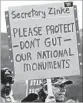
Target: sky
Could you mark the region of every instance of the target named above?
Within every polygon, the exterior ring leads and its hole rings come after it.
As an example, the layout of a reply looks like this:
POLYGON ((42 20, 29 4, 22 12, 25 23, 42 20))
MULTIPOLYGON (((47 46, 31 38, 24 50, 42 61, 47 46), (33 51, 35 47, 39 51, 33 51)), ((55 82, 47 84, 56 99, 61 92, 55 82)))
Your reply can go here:
MULTIPOLYGON (((4 12, 8 10, 8 7, 18 6, 29 5, 36 5, 41 4, 54 3, 58 3, 63 1, 1 1, 1 32, 7 33, 6 27, 5 14, 4 12)), ((78 21, 79 25, 79 29, 82 29, 82 1, 81 0, 79 1, 73 1, 74 5, 77 5, 78 21)), ((65 1, 66 0, 64 0, 64 1, 65 1)))

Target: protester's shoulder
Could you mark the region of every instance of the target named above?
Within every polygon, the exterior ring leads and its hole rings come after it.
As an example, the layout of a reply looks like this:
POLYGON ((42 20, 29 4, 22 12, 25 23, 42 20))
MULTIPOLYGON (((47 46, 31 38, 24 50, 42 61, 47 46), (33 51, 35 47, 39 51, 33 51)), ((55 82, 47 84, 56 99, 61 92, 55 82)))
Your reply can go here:
POLYGON ((38 95, 34 93, 30 93, 29 95, 22 100, 20 101, 23 102, 33 102, 37 100, 38 99, 38 95))

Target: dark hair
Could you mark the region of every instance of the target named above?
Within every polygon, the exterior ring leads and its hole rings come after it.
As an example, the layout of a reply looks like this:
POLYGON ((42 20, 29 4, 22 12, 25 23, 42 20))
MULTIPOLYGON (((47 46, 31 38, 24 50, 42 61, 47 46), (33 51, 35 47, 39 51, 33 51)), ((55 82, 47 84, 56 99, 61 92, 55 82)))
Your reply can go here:
POLYGON ((37 100, 38 96, 38 95, 34 93, 31 93, 20 102, 32 102, 36 100, 37 100))

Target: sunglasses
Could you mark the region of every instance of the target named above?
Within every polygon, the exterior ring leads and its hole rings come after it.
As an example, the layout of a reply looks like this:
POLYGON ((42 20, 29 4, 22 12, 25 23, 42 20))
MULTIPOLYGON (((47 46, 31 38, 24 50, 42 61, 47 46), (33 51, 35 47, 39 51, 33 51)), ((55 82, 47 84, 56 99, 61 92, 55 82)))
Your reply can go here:
POLYGON ((64 82, 63 84, 51 84, 55 87, 64 88, 65 86, 64 82))
MULTIPOLYGON (((52 84, 52 86, 59 88, 64 88, 65 86, 65 84, 52 84)), ((43 88, 46 92, 47 90, 47 86, 46 84, 43 88)))

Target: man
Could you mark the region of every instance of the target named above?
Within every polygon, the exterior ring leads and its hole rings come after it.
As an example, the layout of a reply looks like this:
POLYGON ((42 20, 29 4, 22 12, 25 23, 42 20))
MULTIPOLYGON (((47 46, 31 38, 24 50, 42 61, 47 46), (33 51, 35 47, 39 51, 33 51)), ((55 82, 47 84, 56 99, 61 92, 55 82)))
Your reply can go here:
POLYGON ((9 68, 5 67, 6 68, 2 68, 1 71, 1 102, 15 102, 14 98, 13 97, 13 93, 11 88, 13 83, 14 83, 14 79, 12 73, 12 72, 9 68))
POLYGON ((52 88, 53 94, 52 96, 48 94, 47 82, 46 79, 43 80, 41 85, 42 87, 39 91, 38 93, 39 97, 40 98, 36 101, 43 102, 50 102, 48 103, 52 102, 56 103, 57 102, 62 102, 71 103, 75 103, 75 101, 71 100, 73 99, 67 100, 66 96, 65 98, 66 91, 66 87, 72 84, 74 82, 70 80, 67 80, 63 77, 56 77, 51 79, 52 84, 52 88), (42 95, 43 94, 45 95, 42 95))
MULTIPOLYGON (((68 99, 65 97, 66 90, 66 87, 72 84, 74 82, 70 80, 67 80, 63 77, 56 77, 51 79, 52 87, 53 95, 48 94, 47 80, 45 79, 42 80, 41 86, 38 92, 38 97, 36 98, 34 98, 34 100, 30 102, 33 102, 39 102, 52 103, 52 102, 55 103, 61 102, 70 103, 77 103, 71 99, 70 100, 66 100, 68 99)), ((29 101, 28 97, 30 96, 28 96, 25 98, 27 103, 27 100, 29 102, 31 101, 29 101)), ((30 97, 31 98, 32 98, 31 94, 30 97)), ((35 97, 35 94, 33 94, 34 96, 35 97)))

